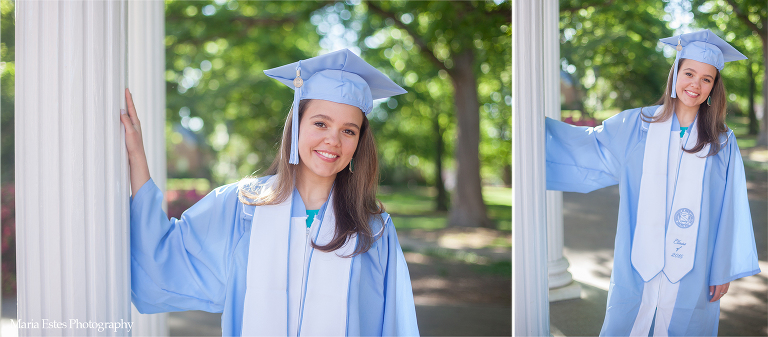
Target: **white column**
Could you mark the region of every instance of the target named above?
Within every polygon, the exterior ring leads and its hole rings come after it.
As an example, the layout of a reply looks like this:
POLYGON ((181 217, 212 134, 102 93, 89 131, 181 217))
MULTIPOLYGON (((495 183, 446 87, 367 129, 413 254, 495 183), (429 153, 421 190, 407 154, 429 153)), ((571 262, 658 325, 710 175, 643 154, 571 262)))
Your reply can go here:
MULTIPOLYGON (((152 0, 154 1, 128 1, 127 6, 127 84, 131 91, 139 119, 141 121, 144 145, 151 177, 160 189, 165 193, 166 177, 165 118, 165 103, 166 92, 164 74, 165 69, 164 22, 164 1, 152 0)), ((141 314, 132 306, 132 318, 134 322, 133 336, 166 336, 170 333, 167 322, 168 313, 147 315, 141 314)), ((164 202, 163 209, 167 211, 167 206, 164 202)))
POLYGON ((124 133, 119 120, 119 109, 124 106, 123 92, 125 77, 125 1, 16 1, 15 148, 17 243, 18 320, 23 323, 36 322, 36 326, 19 329, 20 336, 101 335, 129 335, 128 329, 100 331, 71 323, 130 322, 130 289, 128 207, 129 188, 124 133), (59 327, 43 326, 43 318, 48 323, 64 323, 59 327))
MULTIPOLYGON (((578 298, 581 294, 581 288, 579 284, 573 281, 572 275, 567 271, 569 264, 567 260, 563 255, 564 234, 562 208, 562 191, 546 191, 547 216, 548 262, 549 302, 578 298)), ((544 112, 547 117, 559 120, 561 104, 560 93, 559 14, 559 6, 558 1, 548 0, 543 2, 544 12, 543 35, 544 53, 543 58, 545 95, 544 100, 545 108, 544 112)), ((543 146, 539 151, 544 151, 543 146)))
POLYGON ((514 239, 513 320, 514 334, 520 336, 550 336, 547 270, 547 227, 546 222, 544 128, 545 91, 543 77, 544 33, 543 35, 544 22, 543 4, 539 1, 513 1, 512 41, 513 59, 512 65, 513 127, 513 235, 514 239))

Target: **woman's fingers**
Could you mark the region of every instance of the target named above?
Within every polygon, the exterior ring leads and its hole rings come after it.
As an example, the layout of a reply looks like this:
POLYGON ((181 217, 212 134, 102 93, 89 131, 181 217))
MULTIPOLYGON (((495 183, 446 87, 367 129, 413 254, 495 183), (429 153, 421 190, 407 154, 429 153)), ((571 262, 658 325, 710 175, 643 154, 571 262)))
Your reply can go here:
POLYGON ((714 286, 710 286, 710 294, 713 296, 710 302, 714 302, 717 301, 722 298, 722 296, 726 294, 727 292, 729 287, 729 283, 726 283, 726 284, 714 286))
POLYGON ((717 285, 719 286, 710 286, 710 295, 712 295, 710 302, 714 302, 720 299, 721 295, 720 294, 720 290, 721 286, 717 285))
POLYGON ((140 124, 132 98, 132 96, 128 88, 125 88, 125 95, 127 112, 121 109, 121 113, 120 117, 121 121, 125 127, 125 142, 128 153, 128 157, 130 169, 131 187, 134 196, 140 187, 150 179, 149 170, 147 166, 146 156, 144 152, 140 124))
POLYGON ((125 90, 126 105, 128 114, 133 123, 133 124, 138 125, 140 124, 138 118, 132 98, 132 94, 131 94, 129 89, 127 87, 125 90))
POLYGON ((121 113, 120 117, 121 123, 125 126, 126 130, 134 129, 133 124, 130 118, 124 109, 121 109, 121 113))
POLYGON ((130 118, 126 118, 128 117, 126 113, 125 109, 120 109, 120 115, 119 117, 124 126, 126 127, 131 126, 125 123, 128 121, 130 121, 130 118))

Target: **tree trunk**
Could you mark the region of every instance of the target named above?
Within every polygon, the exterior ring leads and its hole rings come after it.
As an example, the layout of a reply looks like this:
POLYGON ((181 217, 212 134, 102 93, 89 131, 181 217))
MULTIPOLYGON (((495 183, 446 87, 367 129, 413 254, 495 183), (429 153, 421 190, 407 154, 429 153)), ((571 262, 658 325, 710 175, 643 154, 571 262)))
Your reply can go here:
POLYGON ((443 134, 439 124, 439 113, 436 111, 433 121, 433 123, 436 147, 435 170, 435 186, 437 189, 437 194, 435 208, 438 211, 448 211, 447 203, 448 201, 447 191, 446 191, 442 176, 443 169, 442 160, 443 162, 444 143, 443 134))
POLYGON ((762 39, 763 58, 764 64, 763 93, 763 108, 762 125, 756 145, 761 146, 768 146, 768 42, 766 39, 762 39))
POLYGON ((749 135, 757 135, 759 131, 759 122, 756 117, 755 108, 755 98, 756 82, 754 77, 754 73, 752 69, 753 62, 749 61, 747 69, 747 74, 749 82, 748 110, 749 124, 749 135))
POLYGON ((503 168, 502 177, 503 183, 504 181, 505 186, 510 187, 511 187, 512 183, 512 166, 509 164, 505 164, 503 168))
POLYGON ((458 128, 455 154, 457 165, 456 188, 452 198, 452 207, 450 212, 448 226, 453 227, 494 227, 493 223, 488 219, 484 202, 482 196, 480 171, 479 150, 480 133, 479 126, 479 105, 476 80, 473 68, 474 56, 472 49, 468 48, 453 57, 454 68, 449 70, 454 88, 458 128))

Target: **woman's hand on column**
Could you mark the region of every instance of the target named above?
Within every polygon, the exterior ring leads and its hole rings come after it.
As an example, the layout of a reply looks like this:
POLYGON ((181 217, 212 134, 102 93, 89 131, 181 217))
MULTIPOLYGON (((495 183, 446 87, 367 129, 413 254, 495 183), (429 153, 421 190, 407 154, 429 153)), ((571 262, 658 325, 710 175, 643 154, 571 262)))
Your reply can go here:
POLYGON ((128 155, 132 195, 135 196, 138 191, 150 178, 146 155, 144 150, 140 123, 135 108, 130 91, 126 87, 125 94, 127 112, 121 109, 121 113, 120 117, 121 121, 125 127, 125 138, 128 155))
POLYGON ((720 299, 724 294, 728 292, 730 282, 722 285, 712 286, 709 287, 710 291, 710 295, 713 296, 710 302, 714 302, 720 299))

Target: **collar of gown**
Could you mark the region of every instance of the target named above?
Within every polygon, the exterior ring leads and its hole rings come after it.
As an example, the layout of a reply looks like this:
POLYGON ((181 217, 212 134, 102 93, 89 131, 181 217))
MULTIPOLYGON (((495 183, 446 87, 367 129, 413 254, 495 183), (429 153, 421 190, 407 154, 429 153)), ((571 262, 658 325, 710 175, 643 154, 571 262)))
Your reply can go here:
MULTIPOLYGON (((292 196, 291 217, 304 217, 307 215, 306 211, 306 207, 300 195, 300 194, 295 187, 292 196)), ((316 217, 321 220, 324 215, 325 210, 328 204, 328 198, 325 203, 321 207, 316 217)), ((330 199, 330 191, 328 197, 330 199)))

